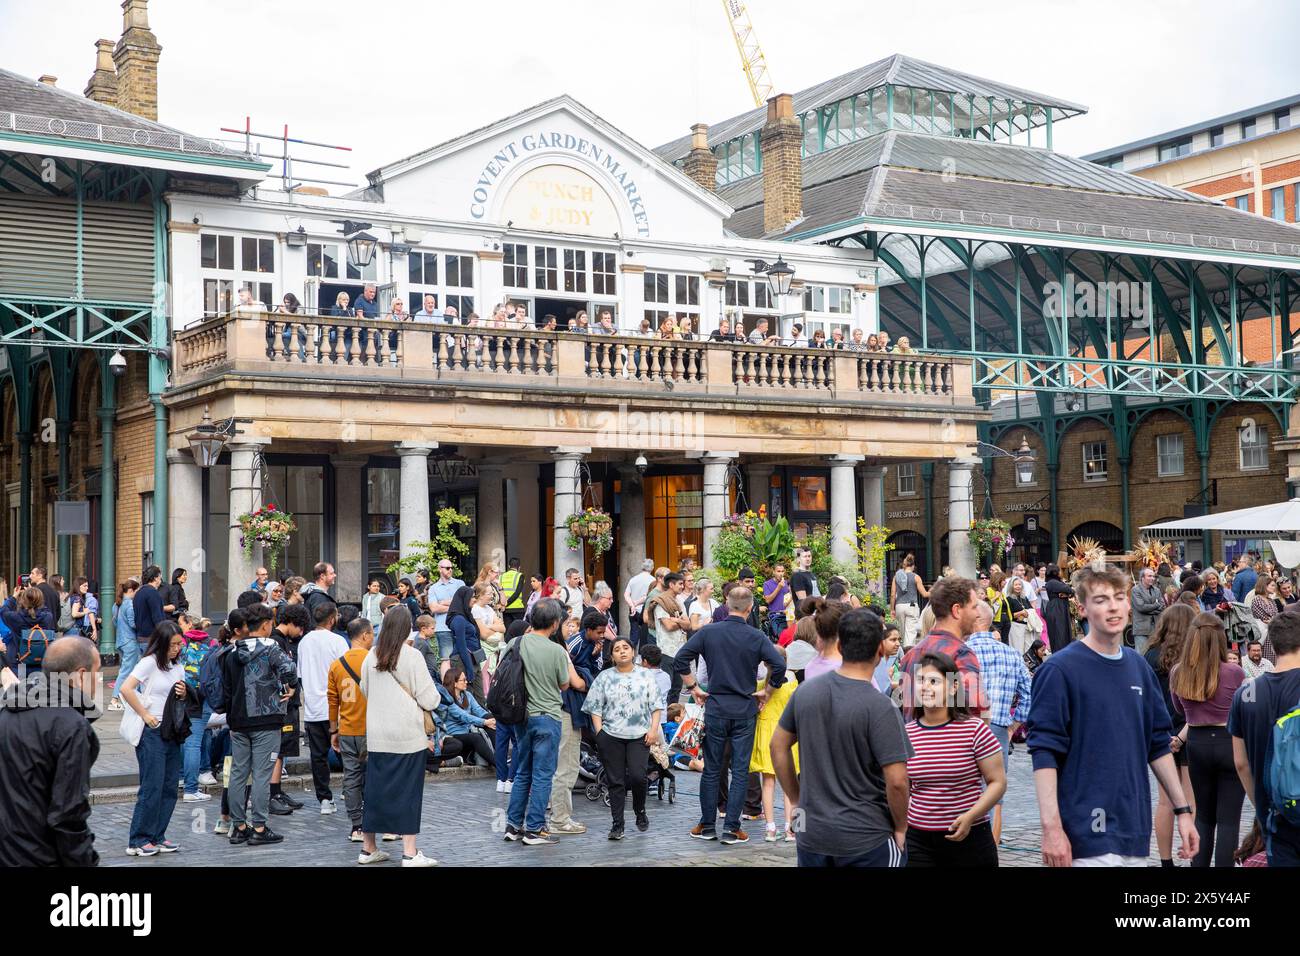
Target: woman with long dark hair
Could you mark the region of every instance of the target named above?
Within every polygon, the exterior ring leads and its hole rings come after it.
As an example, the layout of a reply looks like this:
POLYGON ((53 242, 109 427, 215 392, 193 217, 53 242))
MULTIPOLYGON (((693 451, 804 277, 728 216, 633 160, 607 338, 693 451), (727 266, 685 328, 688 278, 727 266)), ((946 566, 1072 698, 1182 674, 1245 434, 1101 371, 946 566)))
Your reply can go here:
POLYGON ((426 758, 430 746, 424 717, 436 710, 442 700, 419 651, 407 643, 412 623, 409 611, 400 603, 387 612, 373 648, 364 660, 361 671, 361 691, 367 701, 366 730, 368 752, 364 793, 363 848, 357 859, 361 865, 389 860, 388 853, 377 848, 376 834, 399 833, 403 841, 402 867, 430 867, 437 861, 425 856, 415 845, 420 828, 426 758))
POLYGON ((184 588, 187 578, 187 571, 183 568, 178 568, 173 571, 169 584, 164 590, 162 597, 164 610, 172 620, 179 621, 180 616, 188 612, 189 604, 184 588))
POLYGON ((121 736, 135 747, 139 770, 139 784, 126 853, 130 856, 151 856, 178 851, 180 847, 165 837, 177 799, 177 785, 182 769, 181 740, 164 738, 162 727, 170 697, 184 699, 187 692, 183 668, 178 660, 185 643, 180 627, 171 621, 162 621, 152 630, 146 654, 136 665, 122 687, 122 698, 128 708, 120 728, 121 736))
POLYGON ((916 694, 920 706, 905 729, 915 754, 907 761, 910 792, 908 814, 907 847, 908 867, 997 867, 999 858, 988 815, 1007 789, 1002 746, 984 721, 972 715, 955 662, 946 655, 936 653, 923 656, 917 665, 916 694))
MULTIPOLYGON (((1152 632, 1144 658, 1155 673, 1162 690, 1175 735, 1180 733, 1185 722, 1180 712, 1176 710, 1170 694, 1170 673, 1181 657, 1183 646, 1197 613, 1189 604, 1178 602, 1161 613, 1152 632)), ((1167 868, 1173 866, 1173 834, 1175 827, 1173 805, 1162 788, 1158 788, 1158 800, 1154 818, 1154 826, 1161 865, 1167 868)), ((1171 737, 1171 747, 1184 794, 1193 794, 1188 768, 1187 752, 1181 748, 1181 740, 1176 750, 1171 737)))
POLYGON ((397 596, 402 605, 406 608, 413 621, 419 617, 422 612, 416 592, 414 580, 410 576, 401 578, 397 585, 397 596))
POLYGON ((497 725, 496 719, 480 705, 468 691, 469 684, 467 675, 462 668, 452 665, 443 676, 439 691, 442 701, 443 719, 446 736, 459 741, 466 756, 473 754, 495 771, 495 746, 480 732, 480 728, 495 740, 497 725))
POLYGON ((1072 639, 1070 612, 1070 600, 1074 595, 1074 591, 1069 585, 1062 581, 1059 566, 1050 563, 1046 570, 1046 580, 1043 616, 1051 652, 1055 653, 1068 646, 1072 639))
POLYGON ((73 621, 73 626, 68 633, 84 636, 98 644, 99 604, 94 592, 95 584, 87 578, 82 576, 75 579, 71 595, 70 610, 73 621))
POLYGON ((1239 835, 1241 812, 1245 793, 1235 767, 1233 741, 1226 728, 1234 694, 1246 679, 1241 666, 1228 661, 1228 647, 1225 626, 1215 614, 1201 612, 1193 620, 1177 664, 1170 672, 1170 688, 1174 709, 1187 720, 1171 746, 1188 750, 1188 769, 1196 802, 1196 826, 1201 843, 1192 863, 1193 867, 1210 867, 1212 856, 1215 867, 1231 867, 1239 835))

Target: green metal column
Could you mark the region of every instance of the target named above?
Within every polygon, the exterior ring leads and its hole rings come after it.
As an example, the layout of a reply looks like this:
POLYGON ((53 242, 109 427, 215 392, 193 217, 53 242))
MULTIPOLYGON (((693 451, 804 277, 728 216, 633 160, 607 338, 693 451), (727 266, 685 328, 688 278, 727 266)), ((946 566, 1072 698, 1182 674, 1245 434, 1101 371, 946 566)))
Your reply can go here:
POLYGON ((168 267, 167 254, 167 210, 163 195, 167 174, 159 173, 153 178, 153 192, 155 260, 154 273, 154 300, 151 321, 151 349, 149 363, 149 393, 154 412, 154 546, 155 562, 163 568, 165 578, 170 572, 169 527, 168 463, 166 458, 168 442, 168 425, 167 410, 162 401, 168 373, 167 349, 169 340, 168 316, 166 312, 168 267))
MULTIPOLYGON (((1207 493, 1209 486, 1209 464, 1210 452, 1208 447, 1198 448, 1200 483, 1200 488, 1207 493)), ((1212 533, 1208 530, 1203 530, 1201 535, 1203 548, 1202 561, 1207 568, 1212 562, 1212 533)), ((1209 506, 1207 500, 1206 509, 1208 513, 1209 506)))
POLYGON ((1060 536, 1060 522, 1058 504, 1058 484, 1059 462, 1055 461, 1048 461, 1051 526, 1051 539, 1052 559, 1054 563, 1061 549, 1060 536))
POLYGON ((1132 545, 1132 533, 1130 499, 1129 476, 1130 459, 1126 457, 1119 458, 1121 490, 1122 537, 1123 548, 1127 551, 1132 545))
POLYGON ((20 470, 18 556, 19 569, 15 575, 15 582, 19 573, 26 573, 31 569, 32 563, 31 539, 32 535, 32 520, 31 453, 33 436, 30 431, 21 431, 17 434, 20 456, 20 470))
MULTIPOLYGON (((61 501, 68 501, 70 480, 69 476, 70 466, 70 439, 71 421, 61 420, 56 423, 56 433, 58 468, 57 498, 61 501)), ((58 573, 64 576, 67 587, 71 588, 72 583, 71 558, 71 538, 67 535, 60 535, 56 537, 58 573)))
POLYGON ((100 359, 101 403, 98 413, 100 421, 102 441, 100 510, 100 559, 99 564, 100 588, 99 597, 103 623, 100 632, 100 655, 115 654, 114 618, 112 611, 116 589, 117 573, 115 564, 117 539, 116 528, 116 514, 117 498, 115 477, 114 440, 116 405, 116 380, 107 366, 107 353, 100 359))

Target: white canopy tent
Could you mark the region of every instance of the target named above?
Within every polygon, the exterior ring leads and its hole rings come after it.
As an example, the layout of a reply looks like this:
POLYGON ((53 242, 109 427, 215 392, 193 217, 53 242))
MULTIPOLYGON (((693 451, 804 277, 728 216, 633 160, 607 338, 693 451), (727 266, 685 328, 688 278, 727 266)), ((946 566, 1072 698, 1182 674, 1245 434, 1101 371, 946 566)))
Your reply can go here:
MULTIPOLYGON (((1157 535, 1182 533, 1196 531, 1217 531, 1241 535, 1267 536, 1282 533, 1300 533, 1300 497, 1280 503, 1230 511, 1145 526, 1141 530, 1157 535)), ((1276 561, 1287 570, 1300 566, 1300 541, 1270 540, 1269 545, 1276 561)))
POLYGON ((1157 534, 1196 531, 1217 531, 1261 535, 1300 532, 1300 497, 1275 504, 1204 515, 1197 517, 1144 526, 1141 530, 1157 534))

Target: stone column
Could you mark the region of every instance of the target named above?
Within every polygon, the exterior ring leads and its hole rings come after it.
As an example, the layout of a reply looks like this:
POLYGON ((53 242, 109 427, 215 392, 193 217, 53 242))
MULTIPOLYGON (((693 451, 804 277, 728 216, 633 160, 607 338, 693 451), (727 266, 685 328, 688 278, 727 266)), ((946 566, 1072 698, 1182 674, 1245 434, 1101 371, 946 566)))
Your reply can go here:
POLYGON ((428 457, 431 451, 437 447, 437 443, 399 442, 396 447, 396 452, 400 459, 399 518, 399 545, 401 557, 405 557, 412 552, 411 544, 416 541, 429 541, 431 537, 428 471, 428 457))
POLYGON ((770 499, 770 479, 775 470, 775 466, 768 464, 751 464, 746 467, 747 485, 746 491, 749 508, 757 512, 761 506, 769 505, 770 499))
POLYGON ((565 581, 565 571, 571 567, 585 569, 584 556, 581 545, 575 550, 569 548, 567 543, 568 529, 563 523, 565 517, 580 511, 582 507, 579 467, 584 456, 590 453, 591 448, 558 447, 552 450, 555 463, 553 524, 554 528, 552 574, 558 581, 565 581))
POLYGON ((975 458, 952 459, 948 464, 949 502, 949 562, 957 575, 974 578, 977 570, 974 554, 970 544, 969 531, 973 517, 972 486, 972 470, 980 464, 980 460, 975 458))
POLYGON ((477 512, 478 566, 490 561, 497 563, 499 571, 504 572, 506 568, 506 536, 503 479, 503 465, 496 463, 480 463, 478 467, 479 483, 477 512))
POLYGON ((332 457, 331 462, 333 467, 335 494, 335 564, 337 575, 335 593, 338 601, 359 601, 367 583, 367 556, 364 512, 367 504, 362 475, 367 461, 366 457, 332 457))
POLYGON ((707 453, 688 453, 688 457, 698 457, 703 467, 702 523, 703 531, 703 545, 700 566, 704 568, 713 568, 713 552, 727 508, 727 474, 729 464, 738 456, 738 452, 711 452, 707 453))
POLYGON ((887 469, 883 466, 860 468, 862 480, 862 514, 868 526, 885 526, 884 491, 884 481, 887 469))
POLYGON ((855 469, 865 456, 859 455, 838 455, 830 458, 831 551, 832 559, 849 564, 855 561, 855 547, 857 528, 857 497, 855 479, 855 469))
MULTIPOLYGON (((256 570, 262 561, 262 548, 255 545, 247 558, 240 542, 242 537, 238 519, 240 515, 251 512, 262 505, 262 476, 254 464, 255 455, 263 447, 271 443, 271 438, 246 435, 227 446, 230 454, 229 505, 229 534, 227 584, 228 593, 218 607, 233 607, 236 599, 256 577, 256 570)), ((221 601, 221 596, 213 595, 214 600, 221 601)))
POLYGON ((166 563, 169 569, 184 568, 189 572, 186 590, 192 613, 202 616, 202 600, 205 592, 204 575, 207 569, 205 555, 202 547, 204 518, 203 505, 203 473, 189 450, 169 450, 167 454, 171 495, 169 519, 170 527, 170 556, 166 563))
POLYGON ((641 569, 641 563, 649 556, 646 551, 645 508, 642 476, 633 464, 621 464, 619 468, 621 483, 619 527, 620 540, 619 577, 618 582, 609 582, 615 591, 615 597, 619 610, 619 634, 629 635, 628 609, 622 595, 628 583, 641 569))
POLYGON ((512 469, 513 474, 506 482, 507 536, 507 552, 510 557, 518 557, 521 562, 521 571, 526 575, 543 571, 540 556, 538 469, 536 465, 524 465, 512 469))

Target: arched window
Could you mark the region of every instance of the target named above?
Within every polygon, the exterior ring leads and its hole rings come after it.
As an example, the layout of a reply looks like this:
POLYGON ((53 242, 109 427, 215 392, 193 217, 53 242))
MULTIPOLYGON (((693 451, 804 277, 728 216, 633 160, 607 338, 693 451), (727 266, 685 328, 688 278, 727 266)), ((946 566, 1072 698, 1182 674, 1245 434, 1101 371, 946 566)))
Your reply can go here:
POLYGON ((1069 532, 1065 539, 1066 543, 1076 538, 1092 538, 1102 545, 1108 554, 1116 554, 1124 552, 1123 533, 1121 529, 1110 523, 1101 521, 1090 521, 1079 525, 1069 532))
POLYGON ((886 558, 887 580, 892 581, 894 575, 901 566, 903 558, 909 553, 913 555, 915 560, 914 572, 924 580, 929 581, 926 556, 926 540, 925 536, 913 531, 902 530, 890 535, 886 542, 894 544, 894 549, 888 552, 886 558))

